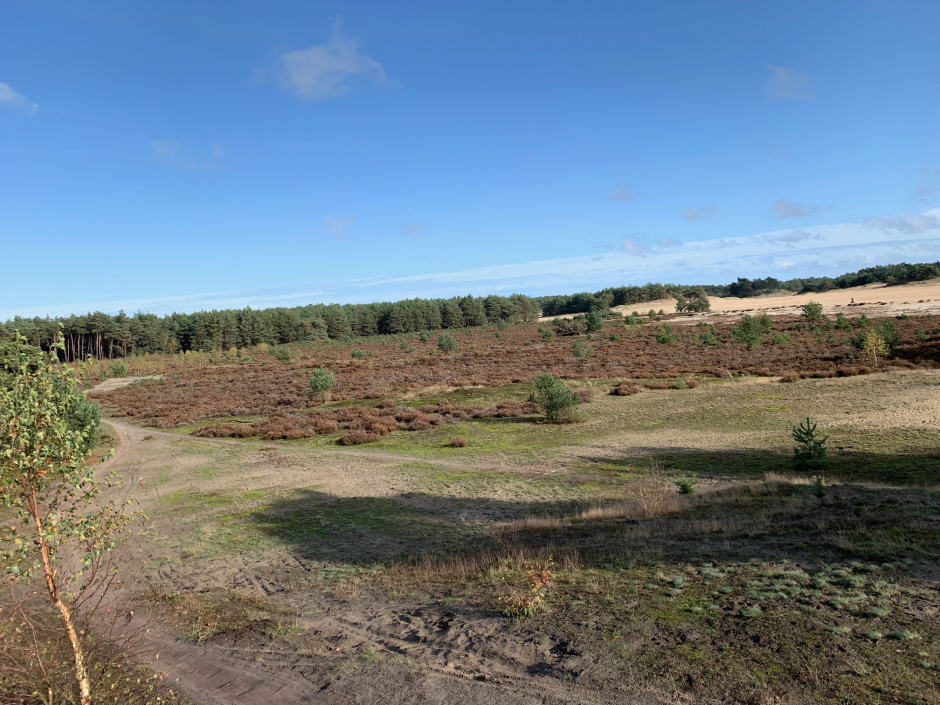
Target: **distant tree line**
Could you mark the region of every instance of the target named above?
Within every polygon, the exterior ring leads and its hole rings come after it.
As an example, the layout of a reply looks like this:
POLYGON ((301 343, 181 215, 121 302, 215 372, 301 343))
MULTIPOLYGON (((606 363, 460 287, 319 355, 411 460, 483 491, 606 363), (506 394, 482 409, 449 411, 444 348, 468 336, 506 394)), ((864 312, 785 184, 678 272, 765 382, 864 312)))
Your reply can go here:
POLYGON ((160 316, 139 312, 129 317, 123 311, 114 316, 99 312, 55 318, 15 318, 0 325, 0 342, 11 340, 16 330, 32 345, 48 350, 61 325, 65 347, 61 354, 68 362, 90 356, 108 359, 146 353, 170 353, 250 347, 262 343, 273 345, 328 339, 341 340, 348 336, 360 337, 462 328, 505 322, 533 320, 540 315, 538 301, 525 295, 512 296, 460 297, 449 299, 422 299, 367 304, 325 305, 320 304, 286 308, 224 310, 160 316))
POLYGON ((940 261, 932 264, 897 264, 872 267, 835 277, 794 278, 789 280, 740 278, 728 285, 695 286, 651 283, 640 286, 613 287, 590 293, 532 298, 524 295, 422 299, 365 304, 315 305, 257 310, 251 308, 189 313, 175 313, 163 316, 145 313, 111 315, 99 312, 55 318, 15 318, 0 325, 0 342, 13 340, 16 330, 32 345, 49 350, 61 324, 65 347, 62 353, 67 362, 90 356, 109 359, 144 353, 170 353, 250 347, 262 343, 273 345, 329 339, 338 341, 350 336, 390 335, 471 327, 506 322, 535 320, 539 315, 550 316, 607 311, 614 306, 638 304, 669 297, 687 297, 690 290, 704 291, 708 296, 754 296, 772 291, 819 292, 874 283, 900 284, 940 277, 940 261))
POLYGON ((736 282, 723 287, 710 287, 722 291, 708 292, 713 295, 743 297, 755 296, 777 290, 785 290, 800 293, 818 293, 835 289, 843 289, 878 283, 895 285, 927 280, 940 277, 940 261, 935 263, 913 264, 902 263, 889 265, 880 265, 841 275, 834 278, 822 277, 797 278, 786 280, 779 280, 772 277, 752 280, 739 277, 736 282))

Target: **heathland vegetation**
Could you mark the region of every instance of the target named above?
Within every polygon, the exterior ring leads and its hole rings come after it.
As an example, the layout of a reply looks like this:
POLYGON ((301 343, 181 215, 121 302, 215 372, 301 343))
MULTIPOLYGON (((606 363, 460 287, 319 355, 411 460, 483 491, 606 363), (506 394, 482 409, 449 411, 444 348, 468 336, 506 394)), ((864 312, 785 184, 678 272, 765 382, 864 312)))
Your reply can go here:
MULTIPOLYGON (((64 347, 47 353, 8 332, 0 346, 0 476, 5 486, 0 538, 13 589, 0 608, 0 702, 105 702, 150 704, 175 700, 181 687, 193 702, 303 702, 314 691, 335 702, 524 701, 534 692, 546 703, 620 703, 628 691, 640 702, 857 702, 940 703, 940 631, 936 620, 938 532, 940 321, 928 309, 830 308, 802 299, 798 309, 710 314, 707 287, 674 288, 675 306, 625 316, 609 309, 627 296, 663 297, 652 284, 642 292, 581 294, 574 318, 535 321, 549 303, 520 296, 173 315, 99 318, 98 323, 150 321, 153 349, 105 331, 64 330, 64 347), (93 463, 108 455, 97 435, 120 446, 108 469, 124 473, 148 518, 123 554, 110 552, 129 526, 121 489, 107 486, 93 463), (85 595, 99 595, 91 575, 120 588, 97 612, 83 608, 85 595), (59 569, 42 564, 43 542, 60 559, 59 569), (151 639, 145 651, 129 638, 135 633, 151 639)), ((48 345, 33 327, 30 342, 48 345)))

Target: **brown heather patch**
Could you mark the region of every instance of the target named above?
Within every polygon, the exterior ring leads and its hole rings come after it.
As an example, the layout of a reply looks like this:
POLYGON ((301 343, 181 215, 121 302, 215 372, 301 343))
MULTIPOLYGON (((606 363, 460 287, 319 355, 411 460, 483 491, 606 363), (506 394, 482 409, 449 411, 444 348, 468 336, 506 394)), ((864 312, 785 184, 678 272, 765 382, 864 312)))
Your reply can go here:
MULTIPOLYGON (((359 341, 354 344, 369 355, 360 361, 348 358, 353 345, 315 344, 294 347, 294 361, 287 363, 259 354, 247 362, 180 370, 158 382, 91 394, 103 402, 109 415, 143 420, 149 425, 166 428, 191 423, 199 419, 229 415, 271 415, 284 408, 299 411, 315 405, 304 392, 313 368, 326 366, 335 372, 337 385, 332 392, 332 400, 371 399, 436 388, 493 387, 529 381, 538 373, 548 372, 567 379, 617 378, 672 379, 694 373, 724 377, 735 374, 777 377, 825 378, 866 373, 848 339, 855 331, 832 331, 832 342, 825 342, 830 331, 789 330, 796 317, 781 317, 773 320, 773 333, 786 333, 792 342, 786 345, 764 345, 751 350, 730 340, 729 329, 735 324, 718 322, 713 326, 722 343, 716 346, 701 345, 698 326, 675 326, 682 337, 670 345, 655 341, 655 324, 623 328, 615 318, 591 342, 595 356, 583 361, 570 353, 570 339, 542 340, 535 323, 510 326, 494 346, 491 328, 455 333, 459 352, 441 355, 433 338, 426 344, 413 337, 414 353, 402 351, 397 337, 359 341), (607 339, 614 328, 622 335, 617 341, 607 339)), ((932 333, 926 341, 916 338, 916 329, 933 330, 936 322, 921 316, 895 321, 902 342, 894 358, 880 364, 878 369, 936 367, 940 364, 940 338, 932 333)))

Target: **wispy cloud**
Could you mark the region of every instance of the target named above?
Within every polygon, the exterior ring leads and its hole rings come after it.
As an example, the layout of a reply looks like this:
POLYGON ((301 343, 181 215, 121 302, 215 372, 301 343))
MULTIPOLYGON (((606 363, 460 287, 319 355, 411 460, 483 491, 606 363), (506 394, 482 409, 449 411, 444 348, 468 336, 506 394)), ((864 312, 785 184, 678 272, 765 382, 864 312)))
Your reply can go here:
POLYGON ((861 221, 864 226, 871 229, 883 231, 892 231, 905 234, 923 234, 940 228, 940 219, 938 217, 939 210, 921 214, 903 214, 891 217, 867 218, 861 221))
POLYGON ((763 241, 767 243, 785 245, 783 246, 793 247, 798 243, 810 240, 823 240, 824 236, 818 233, 813 234, 804 230, 793 230, 793 231, 781 233, 773 233, 765 236, 763 241))
MULTIPOLYGON (((669 240, 658 241, 654 247, 644 246, 639 233, 625 239, 626 246, 598 255, 532 261, 455 271, 403 276, 383 276, 312 287, 301 286, 251 291, 229 291, 161 299, 104 301, 0 310, 0 321, 16 315, 65 315, 93 310, 111 311, 145 309, 156 313, 214 308, 300 305, 315 302, 360 302, 455 295, 522 292, 534 295, 601 289, 606 286, 662 281, 681 283, 723 283, 739 277, 831 276, 869 266, 893 262, 923 262, 940 260, 940 208, 930 211, 808 227, 798 230, 787 229, 745 236, 676 243, 669 240)), ((323 230, 342 235, 352 221, 351 217, 324 219, 323 230)))
POLYGON ((718 206, 714 204, 697 207, 687 207, 682 209, 682 218, 687 221, 709 220, 715 216, 718 210, 718 206))
POLYGON ((199 171, 219 167, 225 162, 225 150, 222 144, 217 142, 212 144, 201 159, 186 155, 186 151, 177 141, 159 140, 151 144, 152 155, 159 163, 178 169, 193 171, 199 171))
POLYGON ((352 90, 351 79, 357 77, 366 82, 381 86, 389 85, 391 81, 380 63, 360 51, 360 39, 344 37, 338 21, 333 28, 330 40, 326 43, 299 50, 287 51, 280 54, 280 79, 283 87, 301 97, 316 100, 345 94, 352 90))
POLYGON ((780 198, 772 205, 773 215, 775 219, 789 219, 804 218, 824 212, 828 208, 824 206, 819 206, 809 205, 791 201, 785 198, 780 198))
POLYGON ((16 112, 22 113, 31 116, 37 112, 38 108, 38 104, 29 100, 6 83, 0 83, 0 107, 16 112))
POLYGON ((355 239, 348 230, 355 220, 355 216, 351 215, 344 218, 340 218, 332 216, 325 217, 321 223, 320 231, 331 234, 337 240, 353 240, 355 239))
POLYGON ((619 180, 612 189, 606 196, 607 200, 613 202, 627 202, 635 198, 636 194, 628 185, 624 180, 619 180))
POLYGON ((765 89, 767 97, 772 100, 794 99, 799 100, 811 99, 815 98, 811 79, 807 74, 798 72, 788 67, 776 66, 771 65, 767 67, 769 74, 765 89))
POLYGON ((683 244, 681 241, 675 238, 666 238, 658 239, 656 242, 657 247, 662 248, 674 248, 679 247, 683 244))
POLYGON ((401 228, 401 232, 402 234, 411 236, 423 233, 427 230, 427 222, 419 221, 404 224, 401 228))

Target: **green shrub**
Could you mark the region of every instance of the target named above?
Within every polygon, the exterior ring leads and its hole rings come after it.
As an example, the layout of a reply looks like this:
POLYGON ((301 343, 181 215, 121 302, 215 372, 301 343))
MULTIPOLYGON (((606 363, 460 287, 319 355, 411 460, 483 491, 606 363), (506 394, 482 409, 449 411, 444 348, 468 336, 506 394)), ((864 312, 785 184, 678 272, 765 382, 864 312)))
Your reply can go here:
POLYGON ((108 369, 109 373, 109 376, 122 378, 128 376, 129 372, 129 367, 124 361, 119 360, 111 362, 108 369))
POLYGON ((664 323, 657 329, 656 338, 657 342, 663 344, 670 344, 676 342, 680 336, 673 331, 672 327, 664 323))
POLYGON ((763 335, 771 330, 772 322, 769 316, 765 314, 759 317, 755 317, 745 314, 738 326, 732 328, 730 332, 732 337, 735 342, 747 344, 748 349, 761 346, 764 341, 763 335))
POLYGON ((324 402, 328 400, 330 390, 335 387, 335 376, 333 372, 326 368, 315 368, 312 373, 308 383, 307 392, 308 397, 324 402))
POLYGON ((702 344, 706 346, 717 346, 721 342, 715 331, 714 327, 709 327, 700 333, 699 338, 702 344))
POLYGON ((420 342, 424 343, 428 342, 429 338, 429 334, 427 331, 423 331, 419 334, 419 338, 420 342))
POLYGON ((793 429, 791 435, 797 445, 791 462, 795 470, 799 472, 819 472, 829 468, 829 464, 826 455, 826 444, 828 436, 820 437, 817 431, 817 425, 807 418, 801 424, 793 429))
POLYGON ((619 341, 620 337, 620 336, 616 334, 612 334, 609 339, 613 342, 619 341))
POLYGON ((696 485, 697 481, 697 477, 691 476, 693 477, 680 478, 674 481, 674 483, 677 487, 679 491, 679 494, 690 495, 695 494, 697 491, 696 485))
POLYGON ((351 357, 355 359, 361 359, 366 357, 366 353, 362 350, 358 348, 354 348, 351 352, 351 357))
POLYGON ((580 337, 571 347, 571 352, 575 357, 583 359, 587 358, 593 355, 593 351, 592 347, 588 341, 580 337))
POLYGON ((604 317, 599 311, 590 311, 585 317, 586 331, 590 333, 600 331, 603 329, 604 317))
POLYGON ((280 361, 287 362, 291 361, 292 355, 290 349, 285 347, 279 347, 275 349, 274 354, 275 358, 280 361))
POLYGON ((444 332, 438 338, 437 345, 438 349, 445 353, 458 351, 458 346, 457 342, 450 333, 444 332))
POLYGON ((813 322, 824 320, 823 311, 823 306, 819 303, 811 301, 802 306, 801 317, 808 321, 813 322))
POLYGON ((566 387, 563 381, 551 374, 543 373, 536 376, 532 381, 536 391, 531 400, 541 406, 548 420, 555 423, 570 420, 574 407, 580 403, 580 397, 566 387))
POLYGON ((786 345, 792 342, 791 341, 790 337, 785 334, 777 334, 773 336, 771 342, 775 345, 786 345))
POLYGON ((556 335, 554 331, 550 329, 545 329, 542 334, 543 339, 547 341, 554 339, 555 335, 556 335))
POLYGON ((846 318, 844 314, 840 312, 836 316, 836 328, 840 330, 847 331, 851 330, 852 326, 848 319, 846 318))

